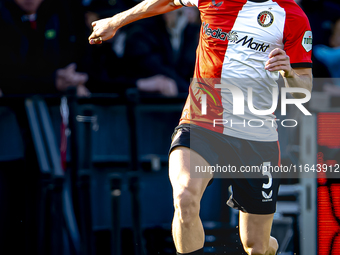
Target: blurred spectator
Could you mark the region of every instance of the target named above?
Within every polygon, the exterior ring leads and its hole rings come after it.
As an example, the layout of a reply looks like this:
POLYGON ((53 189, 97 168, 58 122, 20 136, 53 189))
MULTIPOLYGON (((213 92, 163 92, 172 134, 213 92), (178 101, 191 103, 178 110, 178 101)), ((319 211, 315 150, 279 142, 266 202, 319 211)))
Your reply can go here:
POLYGON ((339 19, 335 22, 332 34, 330 38, 329 43, 330 47, 329 47, 325 45, 316 45, 314 48, 314 54, 318 60, 325 64, 329 70, 332 77, 336 78, 340 78, 340 19, 339 19))
MULTIPOLYGON (((332 25, 336 20, 340 18, 340 4, 338 0, 300 0, 300 4, 308 17, 310 22, 311 27, 313 34, 313 45, 324 45, 329 46, 329 39, 331 35, 332 31, 332 25)), ((313 63, 313 76, 317 78, 326 78, 331 76, 331 75, 327 67, 315 57, 314 53, 312 57, 313 63)), ((323 87, 314 86, 313 90, 321 90, 323 87)))
POLYGON ((187 21, 183 29, 182 34, 181 40, 182 42, 179 51, 180 56, 177 61, 176 65, 178 65, 177 69, 180 75, 188 82, 189 82, 193 75, 194 71, 195 64, 196 58, 196 49, 198 45, 201 22, 198 9, 196 8, 182 8, 183 13, 184 17, 187 21))
MULTIPOLYGON (((175 81, 163 75, 158 74, 140 77, 131 75, 131 64, 127 58, 123 58, 125 47, 125 43, 127 32, 131 27, 127 26, 119 30, 115 36, 110 40, 104 42, 100 45, 91 46, 88 62, 89 64, 89 80, 87 85, 91 92, 98 93, 108 93, 106 92, 123 93, 127 88, 136 87, 141 91, 148 92, 155 92, 160 93, 166 96, 177 96, 177 89, 175 81)), ((91 23, 96 20, 111 16, 127 8, 122 2, 114 2, 106 0, 97 0, 92 2, 87 6, 86 17, 86 23, 90 31, 92 31, 91 23)))
POLYGON ((340 18, 340 2, 337 0, 331 1, 333 0, 301 0, 301 5, 309 19, 313 33, 313 44, 316 45, 321 44, 328 45, 329 41, 328 40, 332 32, 332 25, 336 20, 340 18))
POLYGON ((8 94, 29 93, 53 93, 64 91, 71 86, 76 86, 78 95, 82 96, 86 96, 90 93, 85 86, 88 77, 86 73, 76 71, 77 65, 81 68, 81 59, 86 45, 86 33, 84 19, 81 15, 81 10, 74 0, 70 2, 64 0, 2 0, 0 8, 0 22, 3 35, 7 35, 0 41, 0 52, 2 60, 0 66, 2 73, 0 80, 1 88, 4 95, 8 94))
MULTIPOLYGON (((124 46, 124 31, 119 31, 115 37, 108 41, 103 42, 103 44, 89 47, 88 50, 87 60, 89 73, 89 80, 87 84, 88 88, 94 93, 123 92, 126 87, 130 87, 132 82, 121 78, 124 72, 124 64, 120 58, 122 54, 124 46)), ((109 17, 122 10, 123 6, 117 6, 117 1, 113 1, 103 0, 94 0, 89 3, 87 3, 85 15, 88 35, 92 32, 92 22, 102 18, 109 17)))
MULTIPOLYGON (((15 94, 42 94, 59 93, 71 86, 77 88, 78 95, 85 96, 90 93, 84 85, 88 79, 88 74, 77 70, 85 70, 83 66, 84 49, 88 46, 86 28, 80 2, 73 0, 0 0, 0 24, 3 35, 0 41, 0 54, 1 58, 0 67, 1 72, 0 79, 0 87, 4 95, 15 94)), ((9 108, 2 108, 3 112, 2 118, 11 122, 1 126, 1 139, 2 150, 6 150, 6 144, 15 144, 17 150, 23 151, 19 158, 10 158, 11 162, 0 162, 0 177, 1 187, 0 202, 2 206, 0 221, 0 253, 5 255, 9 251, 14 254, 38 254, 38 218, 37 210, 39 202, 39 168, 26 113, 23 100, 17 99, 9 108), (14 132, 20 139, 12 137, 13 131, 19 129, 20 135, 14 132), (6 118, 6 116, 13 116, 13 118, 6 118)))
POLYGON ((196 48, 198 43, 200 24, 198 16, 198 10, 195 14, 189 11, 184 13, 182 9, 139 22, 130 29, 127 36, 124 57, 130 64, 128 70, 131 77, 139 78, 158 77, 159 81, 144 84, 145 86, 144 90, 150 89, 150 91, 156 87, 163 87, 165 82, 168 89, 174 92, 187 92, 194 69, 196 48))
POLYGON ((331 37, 330 35, 329 43, 330 47, 323 45, 316 45, 314 48, 314 55, 318 60, 326 65, 330 73, 332 78, 339 78, 334 80, 334 85, 330 84, 326 84, 323 86, 323 90, 330 93, 330 94, 340 96, 340 17, 335 23, 333 27, 331 37))

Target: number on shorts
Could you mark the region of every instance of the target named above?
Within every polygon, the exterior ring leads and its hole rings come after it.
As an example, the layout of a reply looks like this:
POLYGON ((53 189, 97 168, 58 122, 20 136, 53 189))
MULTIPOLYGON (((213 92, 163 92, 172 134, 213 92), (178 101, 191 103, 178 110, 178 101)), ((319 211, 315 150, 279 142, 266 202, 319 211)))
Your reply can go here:
POLYGON ((268 176, 268 183, 263 183, 263 186, 261 186, 265 189, 267 189, 271 188, 272 184, 272 176, 269 170, 269 166, 272 164, 269 162, 263 162, 262 173, 264 176, 268 176))

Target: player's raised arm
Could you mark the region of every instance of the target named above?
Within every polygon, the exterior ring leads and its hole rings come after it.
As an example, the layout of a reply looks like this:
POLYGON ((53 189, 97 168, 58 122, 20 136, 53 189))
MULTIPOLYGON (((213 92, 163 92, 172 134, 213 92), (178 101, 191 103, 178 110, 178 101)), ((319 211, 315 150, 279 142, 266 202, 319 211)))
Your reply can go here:
POLYGON ((138 20, 158 15, 172 11, 180 8, 183 6, 179 0, 145 0, 140 3, 132 8, 128 10, 115 15, 115 16, 108 18, 99 20, 92 23, 93 28, 93 32, 89 37, 89 44, 99 44, 113 37, 118 29, 128 24, 138 20))

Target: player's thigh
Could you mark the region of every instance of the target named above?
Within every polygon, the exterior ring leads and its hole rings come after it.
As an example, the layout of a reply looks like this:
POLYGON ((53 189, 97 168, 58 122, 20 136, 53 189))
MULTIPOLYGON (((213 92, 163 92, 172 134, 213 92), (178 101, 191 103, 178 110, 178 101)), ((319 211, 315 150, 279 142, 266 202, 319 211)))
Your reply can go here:
POLYGON ((239 213, 239 226, 240 238, 244 247, 255 248, 260 250, 264 249, 268 249, 271 230, 273 219, 274 214, 257 214, 245 213, 241 211, 239 213))
POLYGON ((206 167, 210 166, 208 162, 199 154, 193 150, 189 148, 182 146, 178 146, 171 151, 169 158, 169 176, 173 189, 174 194, 174 198, 178 195, 184 192, 188 192, 193 196, 201 198, 206 187, 213 175, 209 172, 205 173, 202 172, 198 174, 200 175, 194 174, 195 166, 206 167))

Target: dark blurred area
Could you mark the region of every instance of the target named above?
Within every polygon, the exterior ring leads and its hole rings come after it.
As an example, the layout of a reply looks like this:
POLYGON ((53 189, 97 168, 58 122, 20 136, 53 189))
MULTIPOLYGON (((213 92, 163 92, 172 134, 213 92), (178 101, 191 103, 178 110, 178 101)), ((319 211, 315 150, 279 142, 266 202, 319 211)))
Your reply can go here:
MULTIPOLYGON (((178 123, 193 73, 200 28, 199 11, 195 8, 182 8, 177 11, 131 24, 121 29, 114 38, 99 45, 89 46, 87 38, 92 31, 91 22, 114 15, 139 3, 135 0, 0 0, 0 21, 2 36, 0 43, 0 176, 0 254, 130 254, 142 255, 151 254, 175 254, 171 233, 171 224, 173 212, 172 191, 167 172, 168 152, 173 130, 178 123)), ((338 1, 323 1, 303 0, 298 2, 309 17, 317 50, 313 55, 313 72, 315 77, 326 78, 340 78, 340 5, 338 1)), ((226 206, 225 202, 229 195, 229 182, 225 179, 218 179, 207 190, 201 203, 201 217, 207 233, 205 254, 244 254, 238 237, 237 213, 226 206)), ((340 96, 340 83, 315 84, 314 90, 340 96)), ((286 245, 288 250, 299 250, 298 237, 294 236, 286 245)), ((279 220, 275 231, 285 239, 280 230, 293 223, 279 220)), ((284 180, 289 185, 295 180, 284 180)), ((286 149, 283 141, 282 152, 286 149)))
MULTIPOLYGON (((312 57, 313 63, 313 74, 315 78, 340 78, 340 63, 339 59, 340 49, 340 5, 339 1, 333 0, 302 0, 300 4, 307 15, 309 19, 313 34, 313 53, 312 57)), ((340 95, 339 87, 340 85, 335 82, 334 84, 317 83, 314 84, 313 91, 325 92, 331 95, 340 95)))
MULTIPOLYGON (((3 60, 0 65, 2 70, 1 81, 1 89, 3 94, 13 94, 56 93, 61 91, 65 91, 68 86, 78 86, 85 90, 85 84, 88 78, 86 73, 80 72, 85 70, 83 63, 84 52, 87 46, 84 42, 87 37, 82 12, 79 12, 79 6, 76 1, 60 1, 48 0, 44 1, 40 0, 31 1, 21 0, 3 0, 1 3, 1 24, 4 33, 8 38, 1 41, 1 55, 3 60)), ((78 93, 86 95, 86 93, 78 93)))

